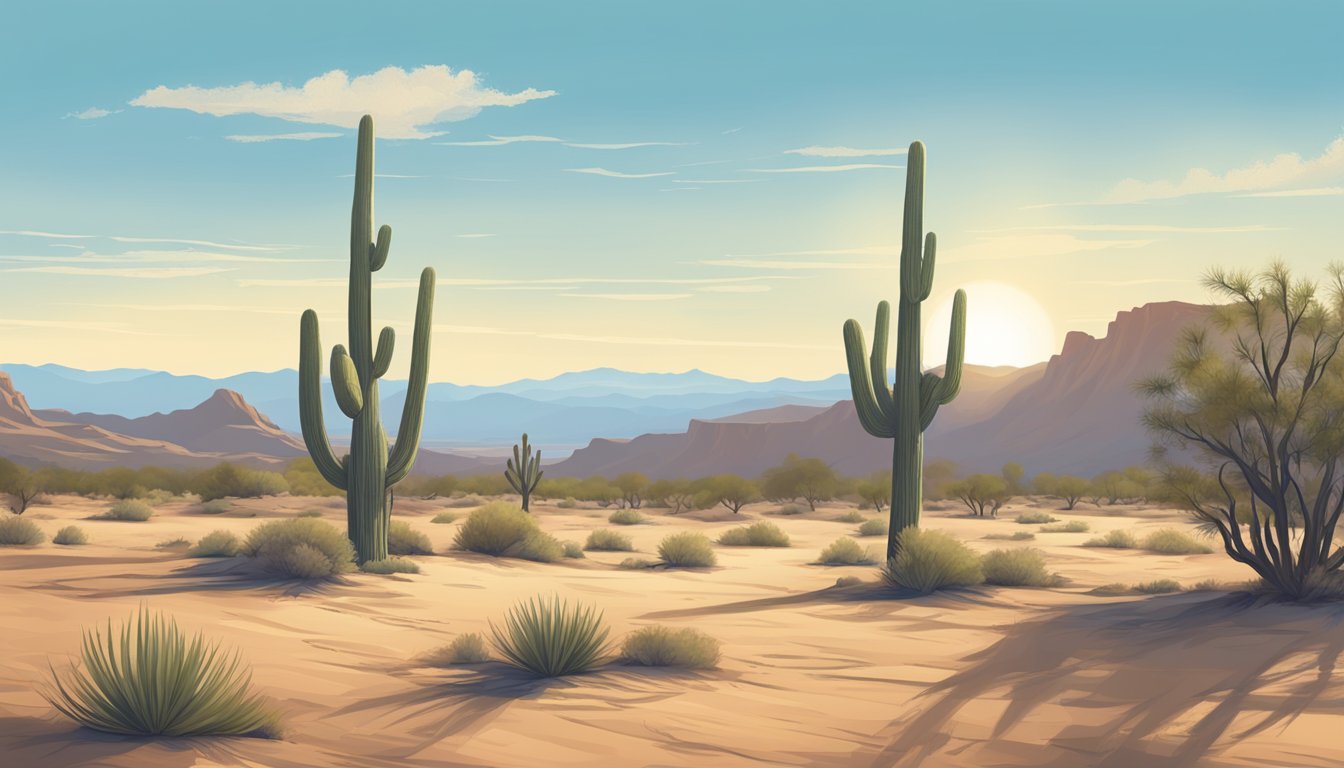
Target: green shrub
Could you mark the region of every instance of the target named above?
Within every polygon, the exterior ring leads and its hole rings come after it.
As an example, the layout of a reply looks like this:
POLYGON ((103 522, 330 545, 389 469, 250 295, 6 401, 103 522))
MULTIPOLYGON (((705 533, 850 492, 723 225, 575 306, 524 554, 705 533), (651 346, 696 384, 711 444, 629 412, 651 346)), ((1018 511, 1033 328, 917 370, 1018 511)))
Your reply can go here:
POLYGON ((89 540, 86 533, 77 526, 70 525, 62 528, 56 533, 52 540, 55 545, 82 545, 87 544, 89 540))
POLYGON ((199 558, 232 557, 236 556, 240 553, 242 545, 236 535, 226 530, 215 530, 203 537, 185 553, 188 557, 199 558))
POLYGON ((867 521, 867 517, 857 510, 850 510, 834 519, 838 522, 853 524, 859 524, 867 521))
POLYGON ((1135 584, 1135 590, 1143 594, 1164 594, 1182 591, 1179 582, 1168 578, 1135 584))
MULTIPOLYGON (((481 507, 485 502, 480 498, 473 496, 465 496, 467 497, 453 498, 449 499, 444 502, 444 506, 451 508, 466 508, 481 507)), ((503 502, 494 502, 497 503, 505 503, 503 502)))
POLYGON ((96 519, 106 520, 143 522, 149 520, 153 513, 152 507, 142 501, 135 499, 129 499, 117 502, 101 515, 96 516, 96 519))
POLYGON ((1045 512, 1036 510, 1029 510, 1018 515, 1015 519, 1018 524, 1044 524, 1057 522, 1057 518, 1045 512))
POLYGON ((883 576, 888 585, 897 588, 906 588, 925 593, 945 588, 977 585, 984 581, 980 558, 971 550, 953 537, 938 531, 908 528, 900 533, 898 554, 883 570, 883 576))
POLYGON ((571 541, 562 541, 563 556, 568 559, 581 559, 585 558, 584 549, 579 543, 571 541))
POLYGON ((161 489, 153 489, 137 496, 139 498, 152 506, 158 506, 168 502, 174 498, 174 494, 169 491, 161 489))
POLYGON ((227 512, 233 508, 233 504, 223 499, 214 499, 205 501, 198 506, 198 511, 203 514, 221 514, 227 512))
POLYGON ((863 522, 858 529, 858 535, 862 537, 884 536, 887 534, 889 527, 888 521, 883 519, 871 519, 863 522))
POLYGON ((155 545, 155 548, 163 550, 172 549, 181 549, 186 550, 192 546, 192 542, 184 537, 178 537, 161 541, 155 545))
POLYGON ((297 513, 296 517, 301 518, 319 518, 323 517, 324 512, 320 509, 307 509, 297 513))
POLYGON ((985 554, 980 560, 985 583, 1001 586, 1024 587, 1048 587, 1058 584, 1058 577, 1048 571, 1044 555, 1035 548, 993 550, 985 554))
POLYGON ((14 515, 4 515, 0 520, 0 546, 30 546, 42 543, 45 539, 45 535, 36 524, 30 520, 14 515))
POLYGON ((452 642, 433 651, 426 658, 426 662, 432 666, 444 667, 448 666, 478 664, 491 660, 485 639, 479 633, 465 633, 454 638, 452 642))
POLYGON ((578 504, 577 500, 573 497, 567 497, 560 501, 555 505, 560 508, 569 509, 576 508, 578 504))
POLYGON ((506 552, 506 556, 535 562, 552 563, 561 560, 564 556, 564 548, 556 538, 539 530, 533 530, 523 540, 506 552))
POLYGON ((631 508, 625 508, 614 511, 609 515, 608 520, 611 524, 626 525, 632 525, 644 523, 647 519, 639 511, 631 508))
POLYGON ((65 677, 54 674, 54 688, 42 693, 59 712, 87 728, 110 733, 147 736, 248 735, 277 736, 277 719, 259 695, 250 690, 250 673, 235 653, 223 651, 218 644, 206 642, 200 634, 188 639, 173 619, 141 609, 138 615, 125 623, 117 633, 109 623, 105 636, 100 630, 86 631, 82 646, 82 668, 73 668, 65 677))
POLYGON ((571 605, 557 596, 550 599, 532 598, 516 605, 506 616, 502 628, 491 625, 492 645, 505 662, 539 677, 555 677, 586 672, 600 665, 609 651, 606 642, 608 630, 603 624, 603 616, 591 607, 580 604, 571 605))
POLYGON ((388 531, 388 550, 390 555, 428 555, 433 554, 432 545, 427 535, 415 529, 407 522, 400 520, 393 520, 390 525, 388 531))
POLYGON ((809 511, 809 508, 800 504, 790 503, 781 506, 774 514, 784 516, 792 516, 801 515, 809 511))
POLYGON ((985 535, 983 538, 987 540, 1009 540, 1014 541, 1031 540, 1035 540, 1035 534, 1029 531, 1016 531, 1010 534, 993 533, 985 535))
POLYGON ((506 502, 493 502, 473 511, 456 533, 454 545, 459 549, 494 556, 507 556, 509 552, 523 544, 530 534, 538 531, 535 519, 519 507, 506 502))
POLYGON ((698 630, 690 628, 675 629, 662 626, 647 626, 632 632, 624 639, 620 656, 624 663, 645 666, 686 668, 691 669, 710 669, 716 666, 720 656, 719 641, 698 630))
POLYGON ((1208 554, 1213 551, 1210 547, 1197 541, 1187 534, 1175 529, 1162 529, 1151 533, 1144 538, 1142 545, 1143 549, 1150 552, 1167 555, 1179 555, 1208 554))
POLYGON ((1090 594, 1094 594, 1100 596, 1120 596, 1133 594, 1134 590, 1126 584, 1122 583, 1110 583, 1090 590, 1090 594))
POLYGON ((431 523, 436 524, 449 524, 454 522, 459 518, 455 513, 445 511, 437 514, 430 520, 431 523))
POLYGON ((651 559, 638 557, 629 557, 621 561, 617 566, 618 569, 625 570, 640 570, 652 568, 658 566, 660 562, 651 559))
POLYGON ((664 563, 674 567, 709 567, 717 563, 710 540, 702 534, 688 531, 669 535, 659 544, 658 552, 664 563))
POLYGON ((840 537, 821 552, 818 562, 823 565, 867 565, 875 563, 877 559, 871 548, 865 548, 850 537, 840 537))
POLYGON ((421 572, 420 566, 414 561, 401 557, 390 557, 383 560, 365 562, 358 567, 362 572, 384 575, 391 574, 417 574, 421 572))
POLYGON ((606 529, 598 529, 590 533, 584 545, 584 549, 588 551, 634 551, 634 546, 630 537, 617 531, 606 529))
POLYGON ((1090 527, 1087 522, 1074 520, 1059 524, 1045 525, 1038 530, 1043 533, 1081 533, 1090 531, 1090 527))
POLYGON ((1233 588, 1232 585, 1217 579, 1207 579, 1196 582, 1190 589, 1195 592, 1214 591, 1228 591, 1233 588))
POLYGON ((311 579, 329 578, 353 570, 355 554, 353 546, 344 532, 321 520, 296 518, 267 522, 253 529, 247 536, 241 552, 254 560, 267 572, 284 578, 311 579))
POLYGON ((723 532, 718 539, 719 544, 729 546, 781 547, 790 547, 790 540, 787 534, 775 524, 767 521, 760 521, 747 526, 735 528, 723 532))
POLYGON ((208 501, 227 497, 250 498, 279 494, 289 491, 289 485, 284 476, 278 473, 253 469, 226 463, 198 473, 191 480, 191 490, 200 495, 203 501, 208 501))
POLYGON ((1084 542, 1082 546, 1087 547, 1099 548, 1132 549, 1138 546, 1137 538, 1128 531, 1117 529, 1108 532, 1103 536, 1095 537, 1084 542))

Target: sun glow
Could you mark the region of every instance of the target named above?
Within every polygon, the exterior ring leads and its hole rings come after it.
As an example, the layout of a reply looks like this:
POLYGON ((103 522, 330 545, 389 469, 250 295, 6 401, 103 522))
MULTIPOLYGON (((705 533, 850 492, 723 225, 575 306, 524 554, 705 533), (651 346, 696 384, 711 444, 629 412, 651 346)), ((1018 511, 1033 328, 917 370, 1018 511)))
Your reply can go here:
MULTIPOLYGON (((1027 366, 1046 360, 1056 352, 1055 330, 1045 309, 1029 294, 1015 287, 1003 283, 984 281, 960 285, 967 292, 967 318, 965 363, 987 366, 1027 366)), ((952 308, 953 294, 949 291, 924 318, 924 366, 931 367, 941 365, 944 360, 952 308)))

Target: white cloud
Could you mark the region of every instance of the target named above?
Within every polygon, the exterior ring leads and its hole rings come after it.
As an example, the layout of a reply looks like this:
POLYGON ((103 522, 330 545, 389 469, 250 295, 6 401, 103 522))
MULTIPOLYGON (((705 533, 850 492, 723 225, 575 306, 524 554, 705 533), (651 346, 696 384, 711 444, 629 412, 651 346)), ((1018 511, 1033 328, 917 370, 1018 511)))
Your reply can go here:
POLYGON ((220 253, 190 250, 134 250, 113 254, 85 250, 78 254, 54 256, 0 256, 0 262, 73 263, 204 263, 213 262, 280 263, 329 263, 343 260, 337 259, 302 259, 229 253, 220 253))
POLYGON ((741 131, 744 127, 737 127, 721 131, 721 135, 730 135, 741 131))
POLYGON ((674 175, 673 172, 637 173, 629 173, 614 171, 599 167, 591 167, 587 168, 574 168, 565 170, 571 172, 596 175, 615 178, 635 179, 656 177, 674 175))
POLYGON ((559 296, 572 298, 595 299, 615 301, 633 301, 642 302, 675 300, 688 298, 693 294, 685 293, 560 293, 559 296))
POLYGON ((87 239, 95 237, 91 235, 55 233, 50 232, 27 230, 0 230, 0 234, 55 239, 87 239))
POLYGON ((409 71, 396 67, 387 67, 370 74, 351 77, 343 70, 334 70, 308 80, 300 87, 288 87, 279 82, 260 84, 250 81, 236 85, 208 88, 189 85, 178 89, 160 85, 143 93, 130 104, 143 107, 179 109, 216 116, 251 114, 278 118, 289 122, 355 128, 363 114, 373 114, 380 137, 395 139, 425 139, 442 133, 423 130, 426 126, 471 118, 488 106, 514 106, 555 95, 554 91, 530 88, 511 94, 482 86, 476 73, 465 69, 454 72, 445 65, 427 65, 409 71))
POLYGON ((1022 226, 980 231, 985 232, 1057 231, 1074 232, 1114 232, 1192 234, 1225 234, 1281 231, 1282 228, 1272 227, 1258 224, 1223 226, 1195 226, 1148 224, 1063 224, 1057 225, 1022 226))
POLYGON ((856 163, 850 164, 819 166, 808 166, 772 169, 748 169, 752 172, 761 173, 815 173, 838 172, 873 169, 900 169, 905 166, 887 164, 869 163, 856 163))
POLYGON ((816 157, 829 157, 833 158, 848 157, 883 156, 904 155, 909 151, 904 148, 883 148, 865 149, 840 146, 808 146, 800 148, 786 150, 783 154, 791 154, 816 157))
POLYGON ((293 133, 258 135, 243 135, 237 134, 224 136, 226 140, 243 143, 258 143, 274 141, 309 141, 318 139, 342 137, 344 134, 332 132, 297 132, 293 133))
POLYGON ((563 140, 555 137, 540 135, 522 135, 518 136, 490 136, 488 140, 444 142, 434 142, 443 146, 499 146, 517 143, 545 143, 562 142, 563 140))
POLYGON ((75 266, 49 266, 45 267, 27 267, 3 270, 9 272, 41 273, 77 276, 107 277, 141 279, 164 279, 196 277, 231 271, 231 269, 219 267, 170 267, 156 268, 120 267, 98 268, 75 266))
POLYGON ((1203 168, 1192 168, 1178 181, 1163 180, 1145 181, 1129 178, 1118 183, 1103 202, 1112 203, 1127 203, 1213 193, 1257 192, 1297 186, 1314 182, 1344 178, 1344 136, 1330 143, 1320 156, 1307 159, 1296 153, 1280 154, 1268 161, 1258 161, 1246 166, 1231 169, 1220 175, 1203 168))
POLYGON ((760 180, 755 179, 705 179, 703 180, 672 180, 672 183, 681 184, 726 184, 749 183, 754 183, 760 180))
POLYGON ((721 285, 709 286, 699 289, 703 292, 720 293, 760 293, 772 291, 771 286, 758 284, 730 284, 728 285, 721 285))
POLYGON ((634 148, 654 146, 685 146, 685 143, 679 142, 671 142, 653 141, 651 142, 613 143, 568 143, 564 146, 575 148, 605 150, 620 150, 634 148))
POLYGON ((1323 187, 1292 189, 1235 195, 1235 197, 1256 198, 1295 197, 1340 196, 1344 196, 1344 187, 1336 186, 1332 187, 1323 187))
POLYGON ((72 112, 65 115, 64 118, 71 118, 81 120, 93 120, 100 119, 113 114, 119 113, 123 110, 108 110, 95 107, 91 107, 80 112, 72 112))
MULTIPOLYGON (((105 236, 109 240, 126 243, 152 244, 156 243, 186 245, 247 251, 277 251, 293 249, 299 247, 291 245, 239 243, 224 243, 204 240, 156 237, 110 236, 105 236)), ((11 235, 51 239, 92 239, 104 236, 79 234, 70 234, 28 230, 0 230, 0 235, 11 235)), ((61 247, 84 247, 71 245, 61 247)))

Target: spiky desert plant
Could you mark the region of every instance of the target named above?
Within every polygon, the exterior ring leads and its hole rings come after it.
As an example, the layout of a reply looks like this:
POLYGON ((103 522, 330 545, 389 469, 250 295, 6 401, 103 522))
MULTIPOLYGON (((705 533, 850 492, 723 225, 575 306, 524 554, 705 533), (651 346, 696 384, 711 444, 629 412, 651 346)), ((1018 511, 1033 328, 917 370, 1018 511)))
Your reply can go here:
POLYGON ((172 618, 143 608, 116 631, 109 619, 105 634, 96 630, 85 630, 82 646, 83 669, 73 669, 64 676, 53 671, 53 688, 42 693, 59 712, 91 729, 117 734, 179 736, 208 735, 274 735, 277 719, 260 696, 251 690, 251 675, 236 652, 226 652, 216 643, 207 643, 200 633, 189 639, 172 618))
POLYGON ((609 631, 603 624, 603 614, 590 606, 579 604, 572 605, 556 596, 548 600, 544 598, 531 598, 516 605, 506 616, 503 628, 490 624, 493 646, 505 662, 540 677, 555 677, 586 672, 601 664, 609 651, 606 641, 609 631))
POLYGON ((374 350, 371 326, 371 275, 387 262, 392 228, 382 225, 373 241, 374 133, 372 117, 367 115, 360 120, 352 216, 348 313, 349 350, 339 343, 332 348, 329 371, 337 402, 343 413, 353 420, 349 455, 336 457, 326 433, 321 398, 321 347, 318 318, 313 309, 304 310, 301 321, 299 395, 302 432, 308 450, 319 473, 329 483, 347 493, 347 530, 360 563, 388 558, 389 492, 411 471, 418 449, 426 392, 435 279, 434 269, 426 267, 421 273, 415 317, 409 380, 398 432, 391 452, 379 412, 378 380, 389 370, 396 335, 391 327, 383 327, 374 350))
POLYGON ((516 443, 513 448, 513 458, 508 460, 504 476, 515 492, 520 494, 522 499, 522 510, 530 512, 530 498, 544 473, 540 468, 541 460, 541 453, 539 449, 535 451, 535 455, 531 452, 527 433, 522 433, 521 447, 516 443))
POLYGON ((890 309, 887 301, 878 304, 871 358, 866 360, 864 335, 858 321, 847 320, 843 331, 853 398, 859 419, 867 432, 879 438, 894 438, 887 559, 896 557, 901 531, 919 524, 922 496, 923 432, 931 423, 939 407, 952 401, 960 389, 966 324, 966 298, 963 289, 955 291, 945 368, 942 375, 922 371, 921 305, 931 294, 935 266, 936 238, 932 232, 923 237, 923 212, 925 160, 925 146, 918 141, 911 143, 908 154, 900 272, 896 358, 893 386, 888 387, 886 377, 890 309))

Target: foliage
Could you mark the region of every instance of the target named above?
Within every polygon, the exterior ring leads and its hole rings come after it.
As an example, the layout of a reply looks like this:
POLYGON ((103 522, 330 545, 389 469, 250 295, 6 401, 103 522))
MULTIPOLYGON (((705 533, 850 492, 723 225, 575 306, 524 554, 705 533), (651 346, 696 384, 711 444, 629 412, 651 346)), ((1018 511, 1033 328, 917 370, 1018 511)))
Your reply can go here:
POLYGON ((1038 550, 1030 548, 992 550, 980 558, 985 583, 1001 586, 1049 587, 1057 585, 1059 578, 1048 571, 1044 555, 1038 550))
POLYGON ((855 489, 860 498, 870 504, 879 514, 890 501, 892 483, 891 478, 891 472, 875 474, 857 484, 855 489))
POLYGON ((659 561, 652 560, 647 558, 629 557, 618 563, 617 568, 623 570, 642 570, 652 568, 660 564, 659 561))
POLYGON ((143 522, 149 520, 154 514, 152 507, 142 501, 132 499, 116 502, 104 513, 96 516, 97 519, 105 520, 143 522))
POLYGON ((804 514, 809 509, 799 504, 789 503, 782 506, 773 513, 780 516, 794 516, 804 514))
POLYGON ((1024 469, 1021 464, 1014 462, 1008 462, 1003 465, 1001 469, 1001 475, 1006 485, 1008 494, 1011 496, 1022 495, 1027 490, 1023 480, 1025 474, 1024 469))
POLYGON ((1010 534, 991 533, 984 536, 983 538, 989 540, 1009 540, 1014 541, 1031 540, 1035 540, 1035 534, 1029 531, 1016 531, 1010 534))
POLYGON ((452 642, 428 654, 425 661, 432 666, 445 666, 479 664, 490 660, 490 655, 484 638, 478 633, 464 633, 454 638, 452 642))
POLYGON ((823 565, 868 565, 877 562, 877 558, 871 548, 864 547, 851 538, 842 536, 822 550, 817 562, 823 565))
POLYGON ((865 521, 858 527, 857 534, 862 537, 878 536, 887 535, 889 523, 882 519, 871 519, 865 521))
POLYGON ((433 524, 449 524, 455 522, 459 516, 451 512, 444 511, 436 514, 430 521, 433 524))
POLYGON ((77 526, 69 525, 58 530, 52 540, 53 544, 60 545, 82 545, 87 544, 89 540, 87 534, 77 526))
POLYGON ((30 520, 14 515, 0 515, 0 546, 30 546, 42 543, 46 539, 45 535, 37 525, 30 520))
POLYGON ((297 513, 295 517, 302 518, 321 518, 324 514, 323 510, 317 509, 306 509, 297 513))
POLYGON ((987 510, 996 518, 998 510, 1011 497, 1007 482, 1002 478, 994 475, 981 473, 974 474, 963 480, 952 483, 947 487, 947 492, 958 499, 975 515, 983 516, 987 510))
POLYGON ((1034 478, 1033 483, 1036 492, 1043 495, 1057 497, 1066 503, 1065 509, 1072 510, 1076 506, 1077 502, 1087 494, 1091 486, 1091 482, 1084 478, 1073 476, 1058 476, 1048 473, 1041 473, 1034 478))
POLYGON ((924 467, 921 486, 923 498, 934 499, 944 499, 949 497, 947 487, 958 478, 958 468, 956 463, 947 459, 936 459, 928 462, 924 467))
POLYGON ((236 535, 226 530, 214 530, 203 537, 185 553, 187 557, 198 558, 231 557, 237 556, 242 548, 242 544, 236 535))
POLYGON ((883 571, 883 578, 892 588, 904 588, 926 593, 945 588, 978 585, 984 581, 980 558, 971 550, 953 537, 941 532, 910 527, 900 533, 902 539, 895 558, 889 560, 883 571))
POLYGON ((591 532, 585 541, 584 549, 590 551, 634 551, 634 546, 630 537, 620 532, 608 529, 599 529, 591 532))
POLYGON ((1172 579, 1166 578, 1136 584, 1134 588, 1137 592, 1144 594, 1161 594, 1172 593, 1181 591, 1180 583, 1172 579))
POLYGON ((227 512, 232 509, 234 505, 230 502, 224 499, 215 499, 201 503, 198 507, 198 511, 203 514, 221 514, 227 512))
POLYGON ((807 502, 810 509, 814 511, 818 502, 833 498, 839 489, 840 479, 836 472, 820 458, 804 458, 796 454, 789 454, 780 466, 767 470, 762 476, 760 487, 762 495, 771 500, 790 500, 800 498, 807 502))
POLYGON ((359 570, 367 573, 384 575, 393 574, 417 574, 421 572, 420 566, 414 561, 403 557, 391 556, 385 559, 374 561, 366 561, 359 565, 359 570))
POLYGON ((750 525, 731 529, 723 532, 718 539, 718 544, 732 546, 775 547, 790 547, 790 540, 787 534, 775 524, 767 521, 760 521, 750 525))
POLYGON ((1056 523, 1058 519, 1047 513, 1036 510, 1028 510, 1016 516, 1015 521, 1020 524, 1039 524, 1056 523))
POLYGON ((569 559, 581 559, 585 558, 584 549, 578 542, 570 541, 562 541, 563 557, 569 559))
POLYGON ((345 495, 343 491, 326 482, 311 458, 306 456, 294 459, 287 464, 283 472, 283 477, 291 494, 296 496, 341 497, 345 495))
POLYGON ((1089 524, 1084 521, 1075 520, 1062 523, 1042 526, 1039 531, 1043 533, 1081 533, 1088 532, 1090 528, 1089 524))
POLYGON ((644 515, 632 508, 625 508, 614 511, 609 515, 608 520, 610 523, 620 525, 634 525, 646 522, 644 515))
POLYGON ((739 513, 744 506, 760 499, 760 492, 755 483, 734 474, 721 474, 699 481, 698 506, 704 507, 713 506, 716 502, 735 513, 739 513))
POLYGON ((433 555, 432 545, 428 536, 424 533, 415 529, 407 521, 395 520, 389 525, 387 533, 387 547, 390 555, 433 555))
POLYGON ((352 544, 344 533, 324 521, 309 518, 268 521, 250 531, 242 546, 242 554, 254 559, 267 572, 280 577, 311 580, 329 578, 353 570, 355 553, 352 544))
POLYGON ((608 653, 607 639, 609 630, 603 625, 603 615, 590 606, 579 604, 571 605, 557 596, 550 599, 532 598, 518 604, 507 613, 502 628, 491 624, 492 645, 504 662, 540 677, 554 677, 588 672, 600 665, 608 653))
POLYGON ((262 471, 227 463, 223 463, 211 468, 200 472, 191 478, 188 489, 199 495, 204 502, 228 497, 251 498, 280 494, 289 491, 289 487, 283 475, 277 473, 262 471))
POLYGON ((492 502, 472 511, 457 531, 454 543, 455 548, 493 556, 509 556, 524 546, 529 536, 539 531, 534 518, 517 506, 506 502, 492 502))
POLYGON ((1086 547, 1125 549, 1138 548, 1138 541, 1134 534, 1125 530, 1116 529, 1108 532, 1102 536, 1089 539, 1082 544, 1086 547))
POLYGON ((33 504, 39 500, 43 492, 47 490, 44 475, 0 457, 0 494, 8 495, 11 500, 9 511, 20 516, 33 504))
POLYGON ((619 490, 624 504, 631 508, 637 508, 641 506, 642 498, 650 484, 649 478, 638 472, 626 472, 619 475, 612 483, 619 490))
POLYGON ((1210 554, 1213 550, 1208 546, 1200 543, 1184 532, 1169 528, 1152 532, 1145 537, 1141 545, 1144 550, 1160 554, 1174 555, 1210 554))
POLYGON ((690 482, 684 479, 653 481, 645 491, 646 498, 671 508, 674 515, 692 507, 694 502, 695 490, 690 482))
POLYGON ((663 562, 672 567, 709 567, 717 563, 710 540, 703 534, 687 531, 669 535, 663 539, 658 548, 658 553, 663 562))
POLYGON ((837 522, 856 524, 860 524, 866 521, 868 518, 858 510, 850 510, 834 519, 837 522))
POLYGON ((716 666, 720 656, 719 641, 700 631, 692 628, 673 628, 656 625, 639 628, 625 637, 619 657, 625 663, 634 665, 696 669, 710 669, 716 666))

